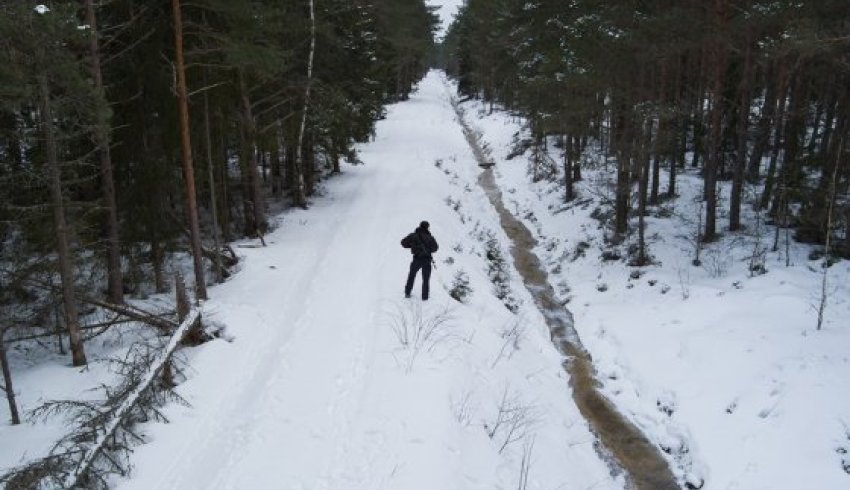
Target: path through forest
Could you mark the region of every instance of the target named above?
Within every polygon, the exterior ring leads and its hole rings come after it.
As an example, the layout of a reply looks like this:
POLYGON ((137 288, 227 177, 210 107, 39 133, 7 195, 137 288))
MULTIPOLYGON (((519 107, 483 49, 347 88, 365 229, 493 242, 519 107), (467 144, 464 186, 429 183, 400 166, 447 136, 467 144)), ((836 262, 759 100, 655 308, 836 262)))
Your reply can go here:
MULTIPOLYGON (((329 185, 333 188, 310 209, 287 212, 264 248, 242 247, 244 268, 228 282, 211 289, 204 318, 225 325, 231 342, 216 341, 192 353, 189 378, 179 389, 192 407, 171 406, 167 413, 172 423, 148 427, 150 442, 136 448, 132 478, 119 481, 119 488, 241 489, 248 488, 326 489, 368 489, 501 488, 515 485, 520 459, 535 448, 535 438, 513 445, 510 434, 500 448, 498 429, 480 422, 475 409, 487 418, 487 407, 460 406, 446 394, 459 379, 475 374, 478 391, 495 377, 504 349, 480 371, 463 348, 486 345, 488 335, 504 343, 496 333, 470 331, 443 359, 410 370, 398 369, 398 352, 387 311, 411 309, 432 316, 456 304, 446 296, 447 268, 440 262, 432 280, 433 299, 427 303, 400 298, 409 255, 397 242, 424 217, 432 218, 432 230, 442 245, 440 259, 470 245, 444 201, 449 188, 444 173, 435 171, 435 161, 462 159, 472 176, 478 171, 451 106, 444 78, 433 71, 410 100, 390 107, 387 119, 379 124, 375 141, 360 148, 364 165, 349 169, 329 185)), ((559 358, 545 337, 541 341, 517 339, 527 346, 513 359, 528 359, 523 366, 504 368, 516 379, 497 389, 504 408, 519 407, 511 393, 523 383, 536 390, 534 404, 523 406, 529 416, 520 428, 538 427, 530 488, 552 488, 552 482, 565 488, 622 488, 623 482, 593 449, 593 436, 570 401, 559 358)), ((475 322, 491 327, 511 316, 489 293, 485 272, 473 283, 489 306, 465 307, 454 315, 465 329, 475 322)), ((499 222, 486 199, 476 198, 480 205, 499 222)))

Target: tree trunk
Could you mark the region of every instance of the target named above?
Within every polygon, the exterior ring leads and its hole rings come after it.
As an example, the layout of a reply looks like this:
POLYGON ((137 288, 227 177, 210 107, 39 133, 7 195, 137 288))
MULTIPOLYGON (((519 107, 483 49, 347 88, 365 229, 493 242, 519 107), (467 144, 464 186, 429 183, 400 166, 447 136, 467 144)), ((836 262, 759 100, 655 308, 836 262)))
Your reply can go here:
MULTIPOLYGON (((716 239, 717 197, 717 176, 721 161, 721 144, 723 113, 724 108, 723 97, 726 68, 726 57, 725 36, 719 35, 715 41, 714 72, 711 109, 708 153, 704 168, 704 192, 706 204, 706 216, 703 240, 712 241, 716 239)), ((715 0, 715 16, 719 28, 724 32, 727 20, 728 0, 715 0)))
MULTIPOLYGON (((850 88, 847 88, 840 97, 837 108, 832 111, 838 115, 835 121, 834 133, 837 137, 829 138, 829 147, 823 147, 823 142, 818 153, 818 159, 822 164, 821 173, 816 190, 812 194, 810 202, 801 209, 800 222, 797 231, 797 235, 807 242, 821 242, 825 239, 823 234, 826 211, 828 207, 827 198, 830 194, 830 187, 832 183, 832 177, 842 160, 842 152, 841 145, 845 139, 840 135, 846 135, 850 124, 850 88)), ((850 238, 845 238, 844 243, 840 248, 845 255, 850 257, 850 250, 843 245, 850 244, 850 238)), ((842 176, 847 173, 849 167, 845 164, 837 176, 838 182, 841 182, 842 176)), ((838 192, 839 196, 846 195, 847 184, 845 184, 845 192, 838 192)), ((845 203, 844 208, 850 212, 850 207, 845 203)), ((850 231, 850 223, 847 223, 848 231, 850 231)), ((842 206, 840 201, 835 205, 842 206)), ((845 218, 850 219, 850 215, 845 218)))
POLYGON ((635 265, 640 266, 646 266, 649 262, 648 255, 646 251, 645 234, 645 217, 647 212, 649 173, 650 175, 650 153, 653 124, 651 118, 646 125, 646 133, 642 141, 641 149, 639 153, 640 165, 639 171, 640 175, 638 189, 638 218, 639 224, 638 228, 639 244, 638 255, 635 265))
POLYGON ((329 158, 331 158, 332 168, 331 174, 341 174, 340 159, 340 155, 337 149, 338 147, 336 143, 333 143, 329 158))
POLYGON ((617 178, 615 202, 615 241, 620 241, 624 238, 628 228, 628 217, 630 194, 630 188, 631 178, 630 173, 631 153, 626 147, 631 138, 629 137, 630 127, 626 121, 625 108, 621 107, 617 116, 616 140, 617 164, 617 178))
POLYGON ((703 122, 704 118, 704 108, 707 95, 703 82, 708 76, 708 49, 703 48, 701 58, 698 62, 700 76, 698 77, 697 89, 695 93, 695 106, 691 115, 693 131, 693 157, 691 163, 691 168, 699 168, 700 164, 700 158, 704 157, 705 149, 705 127, 703 122))
POLYGON ((303 147, 306 128, 307 117, 310 105, 310 98, 311 94, 313 65, 316 43, 316 28, 314 4, 314 0, 308 0, 310 17, 310 48, 308 57, 307 72, 307 79, 304 96, 304 102, 301 119, 296 150, 295 168, 298 173, 296 176, 295 197, 296 204, 303 208, 307 207, 305 192, 305 173, 303 157, 303 147))
POLYGON ((153 239, 150 241, 151 253, 151 260, 154 276, 155 289, 157 293, 166 293, 168 290, 164 276, 164 250, 158 239, 153 239))
POLYGON ((271 190, 273 198, 280 198, 282 194, 282 177, 281 160, 280 143, 281 139, 279 122, 275 125, 274 134, 272 138, 272 143, 270 159, 271 185, 271 190))
MULTIPOLYGON (((219 229, 218 214, 216 198, 216 182, 214 168, 214 161, 213 157, 211 128, 209 110, 209 101, 208 92, 204 90, 204 120, 205 146, 210 194, 210 207, 212 215, 212 229, 213 241, 216 252, 220 251, 219 229)), ((221 265, 218 261, 214 261, 216 276, 216 282, 221 283, 223 280, 223 273, 221 265)))
POLYGON ((735 162, 732 188, 730 198, 730 212, 729 231, 738 231, 741 227, 741 206, 743 195, 743 188, 747 154, 750 102, 750 76, 752 61, 752 45, 754 36, 752 27, 748 27, 745 39, 746 44, 745 48, 744 63, 741 81, 739 88, 738 127, 738 140, 737 157, 735 162))
POLYGON ((242 221, 243 231, 242 233, 244 237, 255 237, 257 226, 254 220, 253 204, 252 199, 252 181, 250 174, 249 162, 251 149, 245 135, 244 124, 239 129, 239 168, 242 221))
POLYGON ((606 159, 609 154, 610 125, 606 126, 605 124, 607 112, 605 108, 605 96, 599 93, 595 93, 595 110, 596 112, 594 126, 594 133, 596 138, 600 143, 600 153, 606 157, 606 159), (602 128, 607 127, 607 132, 602 128))
POLYGON ((785 114, 788 95, 786 93, 789 78, 787 74, 779 81, 780 87, 777 112, 774 127, 774 134, 772 151, 766 175, 764 188, 758 206, 759 210, 765 209, 770 202, 775 182, 775 176, 782 139, 787 125, 785 114))
POLYGON ((798 168, 800 167, 799 154, 801 137, 804 130, 805 121, 803 117, 804 107, 808 99, 806 86, 805 69, 800 69, 792 89, 789 104, 789 109, 784 137, 785 145, 780 176, 781 190, 775 197, 771 206, 770 215, 776 217, 787 210, 788 200, 787 196, 789 187, 793 186, 799 178, 798 168))
POLYGON ((104 91, 100 59, 97 20, 93 0, 85 0, 86 21, 90 35, 89 42, 89 49, 92 79, 102 106, 97 108, 97 121, 95 131, 95 139, 98 149, 100 164, 100 171, 106 239, 108 298, 111 303, 123 303, 123 281, 122 277, 120 243, 116 201, 110 146, 110 126, 105 89, 104 91))
POLYGON ((705 151, 705 126, 703 122, 703 109, 705 101, 705 96, 700 93, 697 97, 696 106, 691 116, 692 120, 693 143, 693 147, 691 165, 692 168, 699 168, 701 164, 701 159, 704 155, 705 151))
POLYGON ((183 36, 180 0, 172 0, 172 11, 175 34, 175 63, 181 146, 181 153, 183 165, 183 175, 185 183, 186 211, 190 234, 191 250, 193 258, 196 292, 197 299, 206 301, 207 295, 202 258, 202 250, 196 196, 195 182, 192 155, 188 103, 183 46, 183 36))
POLYGON ((657 137, 655 138, 654 149, 652 159, 652 179, 649 199, 649 203, 654 205, 659 203, 660 181, 660 174, 661 160, 667 155, 668 149, 665 144, 667 137, 667 133, 668 125, 666 109, 667 95, 668 71, 668 65, 666 60, 661 61, 658 102, 658 112, 659 124, 657 137))
POLYGON ((315 167, 316 161, 315 149, 312 134, 308 129, 303 142, 304 146, 303 151, 302 170, 304 178, 304 192, 307 197, 314 196, 317 174, 317 172, 315 167))
POLYGON ((684 169, 687 140, 687 127, 683 116, 679 115, 677 120, 679 125, 678 130, 677 146, 678 150, 679 158, 670 158, 668 185, 666 196, 671 199, 676 197, 677 187, 677 172, 680 165, 684 169))
POLYGON ((582 180, 581 167, 581 157, 586 147, 586 136, 579 138, 574 137, 573 148, 575 152, 572 162, 573 173, 573 177, 572 179, 573 183, 578 182, 582 180))
POLYGON ((784 128, 784 124, 780 123, 783 116, 784 109, 780 109, 779 114, 780 121, 775 129, 771 154, 767 169, 765 175, 765 182, 759 202, 757 206, 758 211, 766 208, 770 202, 775 182, 775 177, 781 145, 782 135, 784 128))
POLYGON ((256 127, 252 112, 251 105, 248 95, 244 75, 240 69, 238 74, 242 114, 243 136, 243 157, 244 163, 243 167, 247 173, 247 183, 251 206, 250 212, 252 213, 250 222, 254 225, 252 232, 256 237, 262 238, 267 228, 261 182, 258 172, 256 141, 256 127))
POLYGON ((846 206, 845 208, 844 217, 845 221, 844 242, 843 251, 845 258, 850 258, 850 206, 846 206))
MULTIPOLYGON (((836 161, 831 178, 831 188, 827 198, 827 204, 825 230, 825 241, 823 261, 823 269, 820 300, 819 302, 817 320, 817 330, 821 330, 823 323, 823 319, 829 295, 828 288, 828 274, 832 252, 831 247, 831 242, 833 219, 833 208, 835 204, 839 165, 836 161)), ((843 137, 839 147, 839 158, 843 145, 843 137)))
POLYGON ((258 160, 259 165, 258 165, 261 187, 266 186, 268 182, 268 171, 269 159, 266 150, 254 137, 255 142, 256 152, 258 160))
POLYGON ((45 141, 45 152, 50 175, 50 190, 53 207, 56 247, 61 282, 66 325, 68 330, 72 357, 73 366, 81 366, 87 363, 80 329, 74 284, 74 277, 71 253, 68 241, 69 234, 66 222, 61 173, 53 125, 53 117, 51 105, 49 84, 45 75, 39 75, 39 81, 42 123, 45 141))
POLYGON ((18 425, 21 423, 14 392, 13 382, 9 365, 7 358, 4 340, 5 330, 0 329, 0 368, 2 371, 4 383, 2 387, 6 394, 11 417, 11 421, 12 425, 18 425))
POLYGON ((812 132, 809 139, 806 150, 809 155, 814 154, 820 133, 820 128, 822 124, 822 119, 825 105, 830 102, 824 102, 824 98, 820 98, 816 105, 816 111, 813 118, 812 125, 812 132))
POLYGON ((655 153, 654 157, 652 157, 651 182, 651 186, 649 196, 649 203, 653 205, 659 204, 660 200, 660 170, 662 157, 660 153, 655 153))
MULTIPOLYGON (((825 131, 821 151, 822 159, 825 163, 818 186, 818 193, 825 196, 829 185, 833 166, 838 164, 841 159, 841 141, 839 138, 827 137, 825 131)), ((834 132, 838 135, 845 135, 850 125, 850 88, 847 88, 838 102, 838 106, 833 112, 837 112, 839 117, 835 118, 834 132)))
MULTIPOLYGON (((847 91, 840 97, 834 94, 827 106, 825 119, 824 123, 825 127, 821 139, 820 147, 822 152, 826 153, 830 147, 832 139, 834 133, 836 113, 842 105, 846 105, 848 98, 847 91)), ((828 177, 822 175, 822 181, 828 180, 828 177)), ((828 154, 825 158, 829 159, 828 154)), ((838 126, 841 125, 839 121, 838 126)), ((821 188, 825 188, 823 185, 821 188)))
POLYGON ((779 120, 774 123, 774 118, 779 101, 776 97, 784 95, 785 86, 777 87, 784 84, 785 72, 784 64, 781 64, 778 70, 768 69, 766 75, 766 86, 764 100, 760 113, 756 136, 747 168, 747 180, 751 183, 755 183, 759 180, 761 163, 770 135, 770 130, 772 125, 778 130, 780 124, 779 120))
POLYGON ((284 179, 284 186, 290 196, 297 205, 301 205, 299 199, 297 186, 299 172, 296 162, 296 156, 297 134, 298 128, 291 123, 286 125, 285 135, 284 139, 285 143, 284 156, 284 168, 285 172, 284 179))
POLYGON ((217 171, 218 169, 218 182, 220 183, 221 193, 219 202, 220 216, 220 226, 222 242, 227 243, 232 240, 231 228, 232 220, 232 207, 230 187, 230 178, 228 168, 227 135, 224 129, 224 116, 220 107, 216 111, 216 126, 218 130, 217 138, 218 144, 217 150, 218 160, 217 171))
POLYGON ((565 196, 565 202, 571 202, 574 198, 573 180, 572 157, 573 152, 572 149, 572 137, 566 134, 563 136, 564 156, 564 174, 565 196))
POLYGON ((675 104, 676 112, 674 116, 670 139, 669 172, 668 187, 666 192, 666 196, 671 199, 676 197, 676 187, 677 169, 679 165, 685 166, 685 156, 687 149, 687 128, 685 116, 682 113, 684 102, 683 88, 686 84, 685 79, 686 67, 688 63, 686 57, 682 57, 677 65, 677 72, 674 78, 675 82, 674 92, 675 96, 675 104))

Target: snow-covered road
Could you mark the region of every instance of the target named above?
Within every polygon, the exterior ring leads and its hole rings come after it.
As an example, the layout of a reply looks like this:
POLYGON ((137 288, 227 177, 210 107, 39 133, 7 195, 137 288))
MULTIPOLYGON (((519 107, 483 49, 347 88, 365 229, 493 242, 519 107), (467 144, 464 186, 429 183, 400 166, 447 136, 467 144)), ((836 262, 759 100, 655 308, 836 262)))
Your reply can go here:
MULTIPOLYGON (((349 169, 328 184, 327 196, 317 199, 310 211, 288 211, 264 248, 242 248, 244 269, 224 285, 212 288, 205 319, 225 324, 233 342, 215 341, 192 353, 189 379, 179 389, 192 407, 171 406, 166 412, 172 422, 146 428, 151 441, 136 449, 132 477, 115 482, 121 489, 380 489, 517 488, 523 440, 499 452, 501 444, 484 429, 488 417, 497 418, 499 398, 524 399, 538 433, 530 488, 620 487, 592 448, 592 437, 570 399, 558 356, 548 342, 546 329, 530 307, 524 315, 531 332, 517 356, 501 362, 504 340, 497 327, 513 318, 488 291, 486 271, 470 244, 467 228, 444 200, 453 190, 445 173, 435 168, 435 160, 450 161, 472 177, 478 170, 455 120, 442 75, 430 73, 411 100, 390 107, 387 119, 378 125, 377 140, 360 148, 364 165, 349 169), (429 219, 443 258, 450 254, 468 270, 477 298, 470 306, 452 307, 458 346, 439 346, 409 373, 398 365, 398 342, 389 325, 397 316, 387 312, 419 308, 418 300, 402 300, 402 286, 410 256, 398 243, 421 219, 429 219)), ((433 300, 421 306, 428 316, 453 303, 442 286, 451 280, 451 267, 440 264, 432 280, 433 300)), ((479 189, 466 189, 464 195, 476 220, 498 222, 479 189)))

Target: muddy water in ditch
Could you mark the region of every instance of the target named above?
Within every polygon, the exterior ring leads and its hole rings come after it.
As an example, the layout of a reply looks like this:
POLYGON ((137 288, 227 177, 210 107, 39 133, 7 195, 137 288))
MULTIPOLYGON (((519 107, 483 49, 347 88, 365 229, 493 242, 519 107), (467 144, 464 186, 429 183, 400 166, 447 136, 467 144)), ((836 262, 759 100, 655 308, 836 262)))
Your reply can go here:
POLYGON ((666 462, 657 450, 634 425, 625 419, 599 391, 591 358, 582 345, 574 327, 571 313, 558 302, 539 259, 533 252, 536 242, 530 231, 505 208, 500 191, 496 184, 492 169, 487 169, 479 176, 479 183, 498 212, 503 229, 512 241, 512 254, 515 266, 549 326, 553 343, 566 358, 565 367, 568 371, 574 399, 582 414, 588 421, 604 447, 603 453, 613 456, 616 465, 626 471, 630 486, 642 490, 680 489, 666 462))

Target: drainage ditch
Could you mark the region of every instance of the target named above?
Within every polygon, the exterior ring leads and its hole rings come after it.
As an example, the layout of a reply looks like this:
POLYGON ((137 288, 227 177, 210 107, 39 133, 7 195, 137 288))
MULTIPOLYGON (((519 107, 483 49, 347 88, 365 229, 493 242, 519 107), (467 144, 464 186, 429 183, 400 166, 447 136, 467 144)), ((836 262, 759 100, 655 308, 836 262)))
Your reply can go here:
POLYGON ((626 419, 600 391, 590 354, 585 350, 574 327, 572 314, 559 302, 539 259, 533 251, 537 243, 528 228, 506 209, 492 170, 492 161, 482 148, 479 137, 464 123, 462 113, 458 110, 458 117, 468 141, 481 167, 485 168, 479 177, 479 182, 500 217, 501 225, 512 242, 511 251, 516 269, 546 320, 550 331, 552 342, 565 358, 564 366, 569 374, 573 397, 580 411, 601 443, 600 453, 618 468, 624 471, 630 487, 640 490, 675 490, 680 488, 666 461, 655 446, 646 438, 636 426, 626 419))

